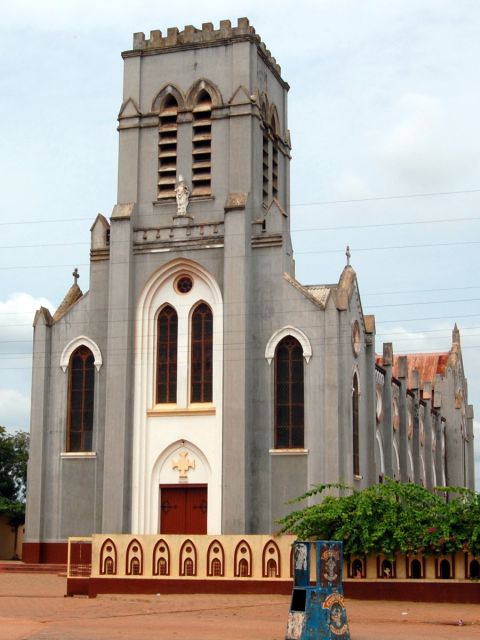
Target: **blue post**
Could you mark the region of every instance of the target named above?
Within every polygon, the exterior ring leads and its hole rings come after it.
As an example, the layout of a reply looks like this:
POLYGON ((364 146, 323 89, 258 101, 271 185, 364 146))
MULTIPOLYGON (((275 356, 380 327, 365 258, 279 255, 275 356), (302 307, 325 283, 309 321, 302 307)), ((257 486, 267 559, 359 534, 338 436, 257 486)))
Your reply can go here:
POLYGON ((287 626, 286 640, 350 640, 346 611, 344 605, 342 579, 343 557, 343 543, 338 541, 322 541, 310 542, 296 541, 293 546, 294 568, 294 584, 287 626), (310 584, 311 556, 314 548, 316 552, 316 578, 314 583, 310 584))

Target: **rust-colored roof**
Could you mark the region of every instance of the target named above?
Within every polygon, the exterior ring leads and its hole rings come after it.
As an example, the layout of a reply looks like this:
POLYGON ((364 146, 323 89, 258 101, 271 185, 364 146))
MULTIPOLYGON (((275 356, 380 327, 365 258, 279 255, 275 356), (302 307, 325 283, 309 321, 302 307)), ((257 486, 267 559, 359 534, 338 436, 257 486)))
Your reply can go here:
MULTIPOLYGON (((407 358, 408 380, 407 384, 408 388, 412 388, 413 382, 413 371, 416 370, 419 372, 419 383, 422 388, 425 382, 430 382, 434 385, 436 373, 444 376, 450 352, 441 352, 439 353, 415 353, 405 354, 407 358)), ((392 372, 393 376, 398 378, 399 372, 399 359, 402 355, 394 355, 394 360, 392 372)), ((376 363, 383 367, 383 356, 376 356, 376 363)))

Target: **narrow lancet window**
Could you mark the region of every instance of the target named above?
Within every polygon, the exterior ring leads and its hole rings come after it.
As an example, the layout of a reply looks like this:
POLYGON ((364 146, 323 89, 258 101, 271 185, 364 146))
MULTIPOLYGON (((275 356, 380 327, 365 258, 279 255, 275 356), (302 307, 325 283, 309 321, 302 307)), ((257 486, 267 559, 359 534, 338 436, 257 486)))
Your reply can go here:
POLYGON ((177 351, 178 329, 178 320, 177 313, 171 306, 167 305, 159 313, 157 324, 157 367, 156 390, 156 404, 172 403, 176 403, 177 383, 177 351))
POLYGON ((303 352, 300 343, 293 336, 287 336, 278 343, 275 354, 275 448, 304 448, 304 375, 303 352))
POLYGON ((360 475, 360 466, 359 443, 359 387, 357 374, 355 374, 353 378, 352 395, 352 426, 353 448, 353 473, 356 477, 360 475))
POLYGON ((95 374, 94 357, 91 351, 85 346, 80 346, 71 356, 69 367, 68 411, 67 422, 67 452, 91 452, 93 444, 94 387, 95 383, 95 374))
POLYGON ((212 402, 213 347, 213 318, 211 309, 207 304, 201 303, 195 309, 192 315, 191 340, 191 403, 201 403, 212 402))

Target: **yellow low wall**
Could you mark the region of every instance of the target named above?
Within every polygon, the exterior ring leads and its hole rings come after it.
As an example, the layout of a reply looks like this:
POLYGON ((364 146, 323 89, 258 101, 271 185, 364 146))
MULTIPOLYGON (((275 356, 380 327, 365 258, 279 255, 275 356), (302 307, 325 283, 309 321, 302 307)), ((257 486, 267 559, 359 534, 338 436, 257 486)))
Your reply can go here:
MULTIPOLYGON (((141 536, 96 534, 89 538, 70 538, 69 543, 69 577, 153 579, 226 580, 292 580, 292 547, 295 537, 286 535, 277 537, 269 535, 222 535, 218 536, 198 535, 149 535, 141 536)), ((345 559, 343 579, 364 579, 431 580, 448 579, 469 581, 480 577, 480 559, 462 552, 433 557, 418 555, 396 555, 393 560, 382 555, 358 556, 345 559)), ((311 568, 311 582, 316 581, 315 553, 312 549, 311 568)))

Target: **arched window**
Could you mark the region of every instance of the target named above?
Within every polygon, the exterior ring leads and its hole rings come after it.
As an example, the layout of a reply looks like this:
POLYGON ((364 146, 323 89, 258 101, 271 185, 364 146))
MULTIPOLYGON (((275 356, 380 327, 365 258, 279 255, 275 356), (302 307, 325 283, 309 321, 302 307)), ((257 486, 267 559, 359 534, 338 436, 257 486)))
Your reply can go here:
POLYGON ((304 377, 303 352, 300 343, 292 336, 288 335, 278 343, 275 353, 275 448, 304 448, 304 377))
POLYGON ((360 473, 359 441, 359 387, 357 374, 354 373, 352 391, 352 427, 353 449, 353 474, 359 477, 360 473))
POLYGON ((364 577, 363 572, 363 561, 357 558, 353 561, 352 566, 352 576, 350 577, 358 578, 362 578, 364 577))
POLYGON ((248 563, 246 559, 241 559, 239 562, 239 577, 249 577, 249 568, 248 563))
POLYGON ((159 115, 158 172, 158 198, 170 198, 175 196, 175 192, 177 163, 177 119, 178 107, 177 102, 173 96, 170 95, 166 97, 159 115))
POLYGON ((201 303, 193 310, 191 325, 191 397, 190 399, 192 403, 201 403, 212 402, 213 346, 213 318, 211 308, 205 303, 201 303))
POLYGON ((93 440, 93 426, 94 392, 95 374, 94 357, 91 351, 86 346, 82 345, 73 352, 70 360, 69 369, 68 407, 67 422, 67 441, 66 446, 68 452, 92 452, 93 440))
POLYGON ((157 367, 156 390, 156 404, 171 403, 176 403, 177 383, 177 350, 178 328, 178 320, 177 313, 171 306, 167 305, 161 309, 157 322, 157 367))
POLYGON ((206 90, 202 90, 199 94, 193 112, 192 137, 192 152, 193 156, 192 171, 192 195, 205 196, 211 196, 211 165, 212 159, 211 155, 212 133, 211 115, 212 105, 212 98, 206 90))
POLYGON ((184 564, 184 568, 183 575, 189 576, 193 576, 194 574, 194 564, 192 559, 190 558, 186 558, 184 564))
POLYGON ((480 564, 478 560, 475 559, 471 561, 470 566, 470 576, 468 576, 472 579, 479 579, 480 577, 480 564))
POLYGON ((422 566, 419 560, 417 559, 413 559, 411 563, 411 577, 414 579, 421 579, 422 577, 422 566))
POLYGON ((451 577, 451 568, 450 563, 448 560, 444 559, 440 562, 440 569, 439 573, 441 579, 450 579, 451 577))
POLYGON ((211 575, 216 576, 222 576, 222 567, 221 562, 218 558, 214 558, 212 561, 211 566, 211 575))

